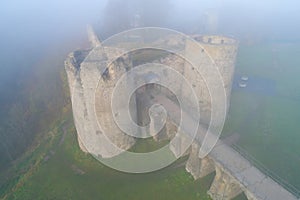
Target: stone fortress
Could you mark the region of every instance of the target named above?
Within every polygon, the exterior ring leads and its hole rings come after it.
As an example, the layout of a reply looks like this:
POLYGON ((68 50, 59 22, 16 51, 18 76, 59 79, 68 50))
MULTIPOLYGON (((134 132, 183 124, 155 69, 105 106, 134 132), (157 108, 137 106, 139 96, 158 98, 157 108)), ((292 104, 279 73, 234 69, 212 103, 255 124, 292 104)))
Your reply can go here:
MULTIPOLYGON (((134 146, 138 139, 123 132, 114 121, 114 117, 122 117, 121 112, 113 113, 111 109, 111 99, 117 82, 123 74, 138 65, 150 62, 146 59, 138 59, 149 55, 145 53, 138 53, 126 54, 122 48, 115 49, 103 46, 91 27, 88 27, 88 36, 92 45, 90 49, 73 51, 67 58, 65 64, 72 100, 73 114, 80 147, 83 151, 105 158, 113 157, 134 146), (112 146, 110 141, 119 148, 112 146)), ((213 200, 229 200, 244 192, 249 200, 259 199, 272 200, 287 200, 296 198, 271 179, 267 177, 237 152, 220 140, 211 153, 202 160, 199 156, 200 144, 195 141, 188 150, 181 148, 186 142, 186 134, 174 135, 178 127, 177 119, 167 119, 166 123, 162 130, 157 130, 155 123, 155 116, 149 116, 148 110, 154 102, 161 100, 171 108, 179 105, 175 95, 166 88, 154 84, 150 84, 139 88, 131 97, 129 105, 132 119, 139 125, 144 126, 148 124, 149 133, 154 133, 153 138, 158 141, 175 139, 169 146, 175 156, 190 155, 186 165, 186 170, 192 174, 195 180, 216 171, 216 175, 208 193, 213 200)), ((234 69, 238 46, 238 42, 232 38, 214 35, 204 36, 190 36, 203 47, 202 54, 193 55, 199 58, 200 65, 212 67, 217 66, 224 83, 227 106, 229 106, 234 69)), ((172 65, 181 75, 189 79, 199 101, 201 117, 200 123, 200 135, 205 133, 211 116, 211 98, 205 80, 201 75, 197 73, 193 66, 182 58, 173 54, 163 55, 152 58, 151 62, 163 64, 168 66, 172 65)), ((176 80, 173 84, 177 86, 175 93, 187 97, 185 104, 190 105, 188 91, 180 87, 182 83, 176 80)), ((178 41, 184 43, 182 51, 188 51, 193 52, 193 45, 185 41, 178 41)), ((135 80, 127 79, 121 91, 127 93, 126 84, 134 84, 135 80)), ((117 108, 121 110, 128 105, 126 101, 119 101, 117 108)), ((144 77, 151 79, 157 78, 154 73, 148 72, 144 77)), ((167 42, 176 47, 178 40, 169 38, 167 42)), ((193 115, 193 108, 185 107, 185 111, 193 115)), ((140 131, 141 135, 146 134, 140 131)))

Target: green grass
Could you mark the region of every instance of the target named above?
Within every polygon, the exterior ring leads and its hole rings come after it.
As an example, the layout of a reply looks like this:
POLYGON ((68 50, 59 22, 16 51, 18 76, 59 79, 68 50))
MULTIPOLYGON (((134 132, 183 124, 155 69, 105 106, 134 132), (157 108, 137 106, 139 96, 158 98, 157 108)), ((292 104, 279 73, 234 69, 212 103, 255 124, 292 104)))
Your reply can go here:
MULTIPOLYGON (((76 199, 153 199, 209 199, 206 193, 213 178, 213 174, 200 180, 194 181, 191 175, 186 172, 182 163, 185 159, 181 159, 167 168, 153 173, 143 174, 129 174, 118 172, 103 165, 91 156, 82 152, 79 148, 76 137, 76 133, 72 121, 69 105, 64 107, 61 119, 57 119, 55 123, 50 124, 44 123, 40 126, 50 128, 45 134, 39 134, 35 140, 34 145, 5 172, 1 173, 0 198, 9 199, 76 199), (59 144, 63 136, 63 132, 61 126, 65 123, 70 124, 63 145, 59 144), (76 169, 83 170, 84 174, 80 175, 76 169)), ((164 142, 156 143, 152 140, 139 141, 131 150, 138 152, 146 152, 152 149, 156 149, 165 144, 164 142)), ((37 88, 38 91, 42 90, 44 92, 35 92, 31 95, 41 95, 48 94, 48 90, 53 90, 57 98, 60 100, 60 96, 67 96, 68 87, 65 74, 62 75, 63 91, 58 92, 52 88, 45 87, 37 88), (64 91, 64 95, 59 93, 64 91)), ((48 66, 52 61, 46 60, 46 66, 35 73, 38 78, 43 74, 50 70, 52 75, 46 76, 43 86, 47 86, 49 82, 53 82, 53 76, 57 77, 56 70, 52 71, 48 66)), ((142 57, 143 62, 151 61, 155 58, 147 58, 148 53, 144 53, 138 57, 142 57)), ((35 105, 36 98, 32 98, 33 106, 35 105)), ((57 105, 63 107, 63 103, 59 102, 57 105)), ((52 121, 52 115, 50 115, 48 121, 52 121)), ((46 107, 51 110, 52 105, 46 107)))
POLYGON ((21 157, 14 161, 7 170, 1 172, 0 177, 1 181, 0 188, 0 197, 6 196, 8 194, 14 192, 16 188, 21 185, 28 180, 29 177, 37 171, 44 158, 46 155, 57 141, 60 134, 60 130, 59 128, 63 122, 57 122, 52 125, 50 125, 50 129, 41 139, 41 135, 38 135, 34 143, 28 151, 24 153, 21 157))
POLYGON ((59 146, 58 143, 54 144, 52 149, 56 153, 47 161, 43 161, 36 172, 21 186, 17 188, 15 192, 10 195, 7 199, 83 199, 161 199, 209 199, 206 193, 213 178, 213 174, 195 182, 189 173, 185 171, 184 167, 180 165, 181 160, 162 170, 153 173, 143 174, 130 174, 118 172, 103 165, 92 157, 82 152, 79 148, 77 142, 74 128, 71 127, 68 131, 63 145, 59 146), (75 166, 86 173, 81 176, 73 170, 71 166, 75 166))
MULTIPOLYGON (((190 174, 186 172, 182 165, 183 159, 164 169, 156 172, 145 174, 129 174, 118 172, 103 165, 91 156, 84 153, 79 149, 71 117, 65 114, 65 118, 69 124, 67 134, 61 146, 60 141, 63 134, 59 122, 53 125, 46 137, 40 139, 40 144, 33 150, 28 152, 10 171, 15 174, 11 180, 7 181, 6 187, 1 188, 0 194, 7 193, 7 199, 103 199, 107 200, 114 199, 152 199, 190 199, 198 199, 205 200, 210 198, 206 194, 214 175, 212 174, 200 180, 194 181, 190 174), (77 169, 83 170, 84 174, 80 175, 77 169), (50 155, 49 160, 45 161, 45 157, 50 155)), ((299 53, 300 45, 272 44, 251 46, 241 46, 238 57, 236 73, 264 79, 270 79, 276 82, 276 96, 271 96, 250 92, 246 90, 232 91, 231 106, 222 137, 225 137, 233 133, 240 133, 238 144, 249 152, 259 161, 276 173, 294 185, 300 188, 300 176, 299 172, 300 160, 300 151, 299 147, 300 131, 298 120, 300 116, 300 97, 298 76, 300 72, 300 60, 299 53)), ((156 143, 151 139, 139 141, 131 150, 135 152, 145 152, 161 147, 165 142, 156 143)), ((241 195, 234 200, 245 199, 245 195, 241 195)))
POLYGON ((138 139, 134 146, 133 147, 129 149, 129 151, 139 153, 144 153, 157 150, 163 147, 169 143, 170 141, 168 140, 156 141, 152 138, 148 138, 146 139, 138 139))
POLYGON ((233 133, 240 133, 240 139, 237 144, 247 151, 260 162, 273 172, 300 189, 300 176, 299 172, 300 160, 300 150, 299 146, 300 136, 300 126, 299 122, 300 116, 300 82, 298 78, 300 71, 300 44, 265 44, 267 45, 247 46, 242 46, 239 53, 236 72, 239 74, 247 74, 249 78, 256 77, 272 80, 276 85, 275 95, 259 94, 252 92, 247 92, 247 89, 233 91, 231 99, 231 105, 228 117, 223 132, 223 138, 233 133))

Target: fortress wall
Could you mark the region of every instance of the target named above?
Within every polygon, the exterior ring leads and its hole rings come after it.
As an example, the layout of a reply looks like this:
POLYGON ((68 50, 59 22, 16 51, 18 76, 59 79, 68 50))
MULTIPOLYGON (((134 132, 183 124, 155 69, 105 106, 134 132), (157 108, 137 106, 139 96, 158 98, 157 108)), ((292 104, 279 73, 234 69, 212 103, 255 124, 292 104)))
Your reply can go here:
POLYGON ((96 47, 101 45, 101 43, 94 30, 92 26, 90 25, 88 25, 87 28, 88 39, 92 47, 96 47))
MULTIPOLYGON (((233 79, 235 62, 237 53, 238 43, 233 39, 221 36, 194 36, 195 40, 199 42, 199 45, 203 47, 203 49, 200 53, 198 50, 200 47, 193 42, 187 40, 185 52, 186 50, 187 59, 185 62, 183 75, 191 82, 193 88, 199 100, 200 109, 201 115, 201 123, 207 124, 210 120, 211 106, 211 100, 210 91, 208 90, 207 83, 208 81, 215 82, 216 77, 213 77, 208 74, 208 69, 216 66, 219 72, 224 83, 225 92, 227 100, 227 109, 229 106, 232 83, 233 79), (197 66, 193 66, 187 61, 194 60, 197 64, 197 66)), ((187 97, 186 100, 189 101, 190 94, 188 94, 186 90, 182 90, 181 92, 183 96, 187 97)), ((188 105, 190 103, 184 102, 188 105)))
POLYGON ((176 158, 179 158, 184 156, 190 154, 190 152, 191 148, 186 148, 190 143, 191 141, 189 140, 191 140, 186 134, 182 132, 178 132, 175 136, 171 141, 169 145, 169 147, 172 152, 176 158))
MULTIPOLYGON (((200 111, 201 123, 205 124, 209 123, 210 119, 210 114, 211 106, 210 95, 206 82, 210 77, 208 77, 206 69, 201 66, 207 66, 207 69, 208 68, 212 67, 212 63, 208 58, 204 51, 198 52, 199 46, 192 42, 187 41, 189 42, 186 45, 186 51, 189 58, 186 59, 190 59, 185 62, 184 71, 184 75, 191 84, 199 102, 198 101, 200 108, 199 106, 200 111), (191 65, 189 61, 189 60, 193 61, 194 61, 196 66, 191 65)), ((183 95, 187 98, 185 98, 188 102, 189 98, 190 94, 187 94, 185 90, 182 91, 183 95)))
MULTIPOLYGON (((134 138, 123 133, 114 122, 113 115, 119 115, 119 113, 112 113, 110 107, 112 92, 120 78, 132 65, 129 58, 117 59, 108 69, 106 74, 107 64, 107 57, 112 58, 120 53, 121 49, 114 50, 103 48, 100 44, 91 50, 82 50, 71 53, 65 61, 65 66, 68 78, 72 100, 72 105, 75 125, 78 135, 78 141, 81 149, 94 155, 104 157, 114 157, 123 151, 112 146, 111 142, 125 150, 130 148, 135 142, 134 138), (99 81, 103 73, 107 76, 99 81), (101 122, 101 128, 97 125, 101 122)), ((244 191, 249 200, 260 199, 261 195, 266 199, 296 199, 296 198, 249 163, 230 147, 219 143, 207 157, 199 159, 199 146, 196 139, 189 149, 185 149, 191 142, 188 129, 175 135, 177 128, 173 120, 168 120, 163 131, 169 139, 173 139, 170 143, 170 148, 176 157, 189 154, 189 158, 186 165, 186 169, 196 179, 205 176, 215 170, 216 175, 208 193, 214 200, 228 200, 232 199, 244 191), (245 188, 249 183, 251 187, 245 188)), ((215 80, 215 76, 208 76, 202 77, 210 67, 215 67, 206 53, 211 56, 218 68, 224 83, 227 100, 229 104, 237 47, 237 41, 221 36, 195 36, 195 38, 203 48, 203 51, 199 52, 193 50, 195 43, 187 43, 185 51, 191 52, 190 57, 196 60, 197 66, 193 66, 181 59, 171 56, 161 59, 161 63, 174 66, 188 81, 195 90, 201 105, 201 115, 206 114, 207 120, 211 109, 209 93, 205 84, 205 80, 215 80), (200 68, 203 74, 197 73, 196 67, 200 68)), ((175 93, 183 96, 186 104, 185 111, 189 113, 189 109, 193 109, 189 101, 190 93, 182 87, 180 80, 175 79, 176 87, 175 93)), ((122 101, 123 95, 128 93, 128 84, 134 84, 133 80, 128 79, 123 83, 118 97, 122 100, 117 102, 117 112, 122 111, 128 102, 122 101)), ((146 113, 145 109, 140 112, 138 102, 134 96, 133 100, 129 106, 133 113, 133 117, 136 121, 138 116, 144 117, 146 113)), ((152 132, 156 132, 155 120, 159 120, 154 117, 153 124, 149 125, 152 132)), ((169 101, 173 101, 169 94, 164 91, 169 101)), ((160 140, 162 135, 156 135, 155 139, 160 140)), ((204 128, 199 133, 205 132, 204 128)))
MULTIPOLYGON (((93 84, 90 91, 87 89, 85 93, 86 97, 86 101, 89 102, 90 107, 90 111, 89 115, 92 117, 91 120, 93 124, 97 124, 98 129, 101 127, 101 130, 97 130, 96 131, 101 131, 99 135, 102 133, 102 138, 97 139, 97 146, 102 149, 97 149, 97 151, 101 156, 110 157, 119 154, 121 151, 129 149, 135 142, 135 139, 123 133, 117 125, 114 120, 113 115, 117 115, 120 113, 112 113, 111 102, 112 97, 112 93, 116 83, 120 77, 125 71, 125 68, 119 66, 123 63, 114 63, 107 69, 107 63, 105 62, 98 63, 94 61, 93 55, 91 55, 90 62, 87 59, 82 67, 82 73, 86 72, 86 77, 83 78, 83 85, 87 86, 91 83, 93 84), (106 144, 110 143, 110 142, 106 141, 109 140, 118 147, 123 150, 118 150, 111 147, 107 148, 108 147, 102 144, 106 144), (103 74, 107 70, 107 78, 100 78, 103 74), (96 98, 96 102, 89 101, 94 98, 96 98), (96 77, 93 80, 93 74, 96 77), (100 126, 99 128, 97 123, 99 122, 100 126), (106 151, 111 150, 111 153, 106 151), (103 137, 106 139, 103 141, 103 137)), ((124 109, 127 102, 123 101, 118 102, 122 104, 117 105, 117 110, 124 109)), ((93 52, 95 56, 102 55, 103 48, 98 48, 93 52)), ((120 96, 123 96, 122 93, 128 93, 125 82, 124 90, 118 91, 120 96)), ((134 104, 132 109, 136 111, 136 105, 134 104)), ((90 131, 95 132, 95 129, 90 131)))
MULTIPOLYGON (((78 59, 78 53, 73 52, 71 53, 70 53, 65 62, 65 69, 66 71, 69 84, 71 100, 73 109, 71 110, 73 111, 74 123, 75 123, 77 132, 84 132, 85 130, 85 123, 79 123, 85 121, 84 117, 85 116, 80 113, 86 113, 85 103, 82 98, 83 94, 83 89, 80 78, 79 69, 81 63, 80 61, 84 59, 78 59), (74 99, 78 99, 75 102, 74 99)), ((80 138, 79 133, 77 136, 79 145, 82 151, 87 152, 88 152, 86 148, 83 144, 81 139, 80 138)), ((86 53, 82 55, 83 57, 87 55, 88 51, 86 51, 86 53)), ((83 50, 82 53, 84 52, 83 50)))
MULTIPOLYGON (((132 66, 130 58, 117 59, 107 70, 107 58, 113 58, 122 53, 122 49, 113 50, 102 47, 96 35, 90 26, 88 32, 89 38, 93 45, 93 49, 86 58, 80 55, 80 51, 76 52, 69 56, 67 65, 73 65, 73 67, 66 67, 69 82, 75 81, 76 85, 75 89, 76 95, 71 91, 76 100, 75 103, 80 105, 73 106, 76 129, 81 140, 80 144, 85 143, 88 149, 91 153, 105 157, 110 157, 117 154, 121 151, 114 150, 106 151, 107 147, 108 139, 120 147, 125 150, 129 148, 135 143, 135 139, 123 133, 119 128, 112 117, 120 114, 111 112, 111 104, 112 92, 117 82, 125 71, 132 66), (99 78, 106 73, 107 77, 99 80, 99 78), (108 138, 103 134, 109 132, 108 138), (98 122, 100 122, 101 128, 99 126, 98 122)), ((203 47, 203 52, 196 51, 192 48, 200 48, 194 46, 193 42, 187 42, 185 49, 192 60, 196 60, 198 66, 193 66, 184 59, 174 55, 168 56, 160 59, 160 63, 174 67, 176 71, 183 75, 195 90, 200 104, 201 123, 205 124, 209 123, 211 107, 210 95, 205 82, 208 79, 213 81, 215 77, 206 76, 205 66, 209 68, 215 66, 206 53, 210 55, 216 63, 223 79, 225 86, 228 102, 229 102, 237 45, 233 39, 217 36, 196 36, 195 38, 203 47), (198 67, 201 73, 205 70, 203 75, 198 72, 198 67)), ((183 96, 183 104, 186 113, 193 113, 195 109, 190 101, 191 93, 183 87, 181 81, 168 75, 171 80, 178 81, 171 84, 175 87, 175 94, 183 96)), ((130 106, 135 122, 140 115, 135 96, 130 106)), ((122 89, 119 93, 121 99, 122 94, 128 94, 126 84, 134 84, 131 79, 126 81, 129 83, 124 83, 122 89)), ((121 100, 117 106, 117 110, 125 109, 127 102, 121 100)), ((186 143, 182 135, 178 138, 179 143, 186 143)), ((172 129, 166 125, 165 130, 172 129)))
POLYGON ((215 166, 216 168, 216 174, 213 182, 208 192, 209 195, 212 199, 217 200, 230 200, 234 198, 243 192, 241 189, 240 184, 233 178, 227 173, 222 169, 222 166, 216 164, 215 166))
POLYGON ((200 43, 204 48, 207 53, 211 56, 219 70, 221 75, 223 79, 225 89, 227 97, 227 106, 229 107, 230 98, 231 94, 232 82, 233 82, 234 70, 236 59, 238 47, 238 42, 234 39, 222 36, 203 36, 201 41, 198 37, 198 39, 200 43))
MULTIPOLYGON (((94 98, 94 90, 96 86, 99 72, 96 66, 97 63, 93 63, 85 62, 81 64, 80 69, 80 78, 83 89, 83 93, 80 100, 81 102, 81 100, 85 102, 85 107, 86 111, 87 112, 83 113, 84 121, 79 121, 81 122, 74 124, 77 126, 81 126, 81 124, 85 124, 84 127, 85 127, 84 131, 80 132, 78 131, 79 136, 85 145, 89 152, 94 153, 92 154, 98 155, 101 150, 101 148, 97 143, 96 141, 99 140, 98 135, 101 135, 102 131, 98 128, 97 124, 97 120, 95 115, 94 112, 93 102, 94 98)), ((89 59, 90 55, 89 55, 87 59, 89 59)), ((75 99, 78 100, 80 99, 75 99)), ((77 108, 72 108, 75 109, 77 108)))
POLYGON ((197 41, 208 44, 219 45, 232 45, 236 44, 236 40, 235 40, 232 38, 227 37, 223 36, 215 35, 205 35, 201 36, 196 36, 194 37, 197 41))
POLYGON ((78 139, 80 147, 83 151, 88 152, 97 156, 106 157, 111 157, 119 154, 123 151, 111 146, 110 141, 122 149, 126 150, 134 144, 135 140, 131 137, 121 132, 113 122, 110 106, 110 99, 108 95, 111 96, 112 90, 114 84, 107 82, 101 85, 99 89, 106 89, 102 91, 107 92, 107 95, 103 95, 97 98, 98 106, 96 107, 100 109, 101 114, 96 117, 95 106, 95 92, 101 73, 106 66, 106 63, 97 56, 103 54, 103 48, 97 48, 85 58, 83 58, 76 52, 70 54, 66 60, 65 65, 66 70, 70 87, 70 91, 72 96, 72 103, 75 126, 78 134, 78 139), (101 121, 101 129, 98 125, 98 120, 101 121), (104 131, 109 134, 105 135, 104 136, 104 131))
POLYGON ((213 161, 208 157, 206 157, 202 159, 199 158, 199 151, 200 147, 199 144, 198 144, 194 142, 192 145, 190 154, 188 160, 186 164, 186 171, 190 173, 192 173, 191 174, 195 180, 206 176, 211 173, 215 171, 215 167, 213 161))

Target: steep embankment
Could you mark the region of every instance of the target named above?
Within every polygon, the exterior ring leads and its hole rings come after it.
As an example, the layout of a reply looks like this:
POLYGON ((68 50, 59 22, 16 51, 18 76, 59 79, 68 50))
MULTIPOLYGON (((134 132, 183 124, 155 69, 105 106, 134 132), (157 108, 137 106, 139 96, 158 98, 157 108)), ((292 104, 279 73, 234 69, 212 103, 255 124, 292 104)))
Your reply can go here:
MULTIPOLYGON (((0 81, 0 86, 1 96, 0 101, 2 110, 0 116, 0 198, 16 184, 38 163, 41 158, 38 152, 47 147, 45 145, 51 140, 54 128, 59 125, 61 120, 68 111, 69 99, 68 85, 64 79, 66 79, 64 68, 64 60, 70 49, 74 49, 73 41, 69 44, 65 42, 63 46, 57 42, 46 49, 41 49, 37 55, 30 53, 26 54, 28 61, 26 59, 6 61, 7 67, 12 67, 15 71, 10 74, 6 73, 6 81, 0 81), (21 65, 13 67, 18 63, 21 65)), ((33 50, 38 51, 39 49, 33 50)))

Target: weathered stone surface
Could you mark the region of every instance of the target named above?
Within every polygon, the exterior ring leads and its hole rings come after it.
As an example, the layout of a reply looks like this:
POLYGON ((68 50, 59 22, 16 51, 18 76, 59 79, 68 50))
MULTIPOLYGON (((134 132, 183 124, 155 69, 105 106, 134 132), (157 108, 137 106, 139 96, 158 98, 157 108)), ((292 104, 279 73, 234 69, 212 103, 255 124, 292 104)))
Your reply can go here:
POLYGON ((208 157, 203 158, 205 159, 201 159, 198 157, 199 151, 200 146, 196 143, 193 143, 191 148, 191 152, 190 153, 189 158, 186 164, 186 170, 190 173, 191 173, 194 178, 194 179, 198 179, 204 177, 209 174, 216 170, 215 169, 212 159, 211 161, 208 157))
MULTIPOLYGON (((130 148, 134 144, 135 139, 127 135, 120 130, 114 121, 113 116, 119 113, 111 113, 110 100, 117 80, 129 69, 133 67, 130 58, 122 57, 122 48, 112 49, 106 47, 102 47, 98 38, 90 25, 88 31, 89 40, 93 49, 85 51, 77 51, 70 55, 66 62, 66 69, 73 99, 72 103, 75 123, 78 134, 79 143, 82 150, 105 157, 110 157, 130 148), (119 148, 115 148, 110 145, 110 141, 119 148), (115 59, 115 61, 109 66, 106 64, 115 59)), ((205 50, 202 53, 193 55, 198 61, 199 66, 191 66, 189 62, 183 58, 173 55, 162 58, 157 62, 171 66, 180 73, 187 79, 192 81, 195 88, 196 94, 200 101, 201 123, 209 123, 211 109, 209 92, 206 86, 204 78, 194 69, 206 65, 213 65, 216 63, 225 84, 226 92, 229 101, 232 77, 237 46, 236 41, 225 37, 217 36, 193 36, 205 50)), ((193 45, 175 35, 169 37, 167 41, 162 39, 153 43, 161 47, 165 42, 174 47, 179 46, 185 47, 182 51, 193 53, 193 45)), ((183 148, 190 143, 190 138, 183 133, 179 133, 172 141, 170 145, 173 152, 178 156, 185 153, 183 148)), ((144 119, 138 119, 138 117, 147 118, 147 110, 139 110, 139 101, 135 96, 130 106, 135 119, 144 122, 144 119)), ((172 123, 167 123, 163 130, 158 134, 153 135, 155 140, 160 140, 174 137, 172 123)), ((190 96, 185 89, 180 87, 183 84, 177 79, 173 80, 172 84, 176 86, 175 93, 182 96, 190 96)), ((183 98, 185 107, 181 108, 187 112, 192 114, 194 109, 188 98, 183 98)), ((123 109, 125 102, 120 101, 120 105, 117 105, 118 109, 123 109)), ((125 83, 122 91, 124 94, 128 93, 125 83)), ((155 133, 156 129, 154 124, 150 124, 152 128, 151 132, 155 133)), ((173 99, 172 95, 167 98, 173 99)))
POLYGON ((248 200, 257 200, 257 198, 256 198, 250 193, 246 191, 244 193, 246 196, 248 200))
POLYGON ((208 156, 204 158, 201 161, 200 169, 199 178, 201 178, 206 176, 210 174, 215 171, 215 168, 214 163, 208 156))
POLYGON ((119 154, 123 151, 128 149, 135 143, 135 139, 123 133, 117 126, 113 120, 110 104, 108 97, 111 96, 114 83, 114 75, 113 70, 119 67, 129 63, 125 63, 121 60, 116 61, 115 65, 111 67, 111 74, 112 81, 103 82, 99 83, 99 79, 107 67, 105 58, 98 55, 109 54, 120 54, 116 52, 103 48, 99 45, 92 50, 86 50, 76 51, 70 54, 66 60, 65 65, 69 83, 72 100, 73 114, 76 128, 78 135, 78 139, 80 147, 83 151, 88 152, 97 156, 108 157, 112 157, 119 154), (100 87, 97 91, 98 83, 100 87), (100 120, 101 126, 98 125, 100 120))
POLYGON ((191 143, 191 139, 184 134, 185 133, 180 132, 179 131, 171 141, 169 145, 170 149, 177 159, 178 158, 187 155, 190 153, 190 150, 189 146, 191 143))
POLYGON ((99 39, 93 29, 91 25, 88 25, 87 28, 88 39, 92 47, 96 47, 101 45, 101 43, 99 39))
POLYGON ((217 166, 216 167, 216 175, 208 193, 211 197, 212 199, 217 200, 230 200, 242 193, 241 187, 240 187, 239 183, 217 166))
MULTIPOLYGON (((163 48, 164 43, 169 44, 175 47, 180 44, 186 44, 180 51, 189 53, 188 58, 192 58, 199 65, 193 66, 185 59, 171 55, 161 58, 157 62, 173 67, 179 73, 189 80, 199 100, 201 116, 198 133, 194 144, 189 148, 191 141, 192 133, 191 124, 178 128, 178 116, 168 118, 164 129, 157 135, 153 134, 154 139, 159 140, 166 138, 171 139, 169 147, 177 158, 190 153, 186 168, 196 179, 204 176, 216 169, 216 175, 208 193, 215 200, 229 200, 244 191, 249 200, 263 199, 268 200, 296 200, 296 198, 274 181, 266 176, 233 149, 220 141, 206 158, 200 159, 199 145, 205 132, 210 119, 211 107, 211 100, 210 93, 206 85, 206 80, 213 81, 217 77, 204 76, 196 70, 208 70, 212 67, 216 67, 223 81, 226 95, 227 104, 229 108, 229 103, 234 70, 234 64, 237 51, 237 42, 230 38, 219 36, 192 36, 198 43, 184 41, 172 36, 167 41, 163 40, 155 42, 159 47, 163 48), (197 44, 204 50, 199 54, 197 44)), ((110 101, 117 80, 130 69, 134 67, 130 58, 125 56, 121 47, 116 49, 103 47, 91 28, 88 32, 91 45, 93 49, 75 51, 69 55, 65 62, 65 68, 67 73, 72 99, 73 114, 80 148, 84 151, 101 157, 112 157, 117 155, 133 146, 136 138, 127 135, 117 126, 113 117, 120 113, 112 113, 110 101)), ((182 102, 184 105, 181 109, 181 115, 188 115, 189 121, 194 119, 195 109, 190 101, 190 92, 181 87, 182 81, 166 75, 175 86, 173 92, 184 97, 182 102)), ((149 117, 147 108, 143 110, 142 97, 134 94, 129 106, 133 120, 146 125, 149 117)), ((164 97, 160 96, 171 112, 176 113, 176 105, 173 94, 164 92, 164 97)), ((129 92, 127 86, 134 83, 127 78, 123 85, 118 98, 129 92)), ((149 127, 151 133, 157 133, 156 120, 161 119, 154 117, 149 127)), ((118 100, 117 110, 122 111, 128 102, 118 100)))

